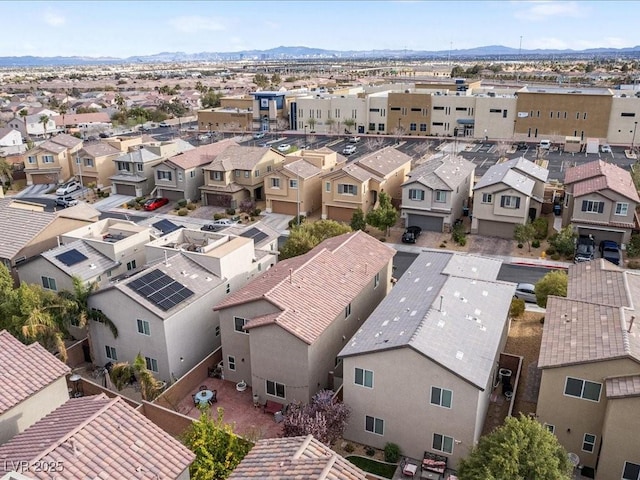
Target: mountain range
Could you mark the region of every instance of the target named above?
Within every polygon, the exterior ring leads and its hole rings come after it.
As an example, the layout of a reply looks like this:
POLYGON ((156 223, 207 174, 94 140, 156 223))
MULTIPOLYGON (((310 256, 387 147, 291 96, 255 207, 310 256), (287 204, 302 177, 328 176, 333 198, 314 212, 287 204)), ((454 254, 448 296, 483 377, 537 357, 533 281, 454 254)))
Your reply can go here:
POLYGON ((132 56, 127 58, 105 57, 58 56, 54 57, 21 56, 9 57, 0 57, 0 67, 25 67, 146 63, 222 62, 227 61, 250 60, 319 60, 323 59, 342 60, 391 58, 396 59, 443 59, 468 61, 473 59, 484 60, 505 60, 559 58, 599 58, 624 56, 636 58, 640 56, 640 46, 616 49, 610 48, 595 48, 583 50, 552 49, 523 50, 497 45, 465 49, 438 51, 394 50, 343 51, 296 46, 282 46, 266 50, 249 50, 234 52, 204 52, 196 53, 174 52, 163 52, 151 55, 132 56))

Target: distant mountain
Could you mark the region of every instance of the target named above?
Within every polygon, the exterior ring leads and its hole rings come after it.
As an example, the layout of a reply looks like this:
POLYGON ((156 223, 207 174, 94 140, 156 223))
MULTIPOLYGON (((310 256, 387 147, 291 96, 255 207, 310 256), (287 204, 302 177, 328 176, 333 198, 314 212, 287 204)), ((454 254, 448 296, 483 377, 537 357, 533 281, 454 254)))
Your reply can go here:
POLYGON ((640 57, 640 46, 629 47, 617 49, 607 48, 595 48, 583 50, 554 49, 523 50, 497 45, 447 51, 390 50, 348 51, 330 50, 300 46, 282 46, 265 50, 248 50, 236 52, 204 52, 196 53, 174 52, 163 52, 151 55, 135 56, 126 58, 106 57, 81 57, 77 56, 65 57, 37 57, 31 56, 9 57, 0 57, 0 67, 58 66, 73 65, 91 65, 125 63, 158 63, 211 62, 244 60, 329 59, 419 58, 431 59, 444 58, 469 60, 474 58, 481 59, 498 59, 539 58, 563 56, 567 57, 586 58, 596 56, 625 56, 640 57))

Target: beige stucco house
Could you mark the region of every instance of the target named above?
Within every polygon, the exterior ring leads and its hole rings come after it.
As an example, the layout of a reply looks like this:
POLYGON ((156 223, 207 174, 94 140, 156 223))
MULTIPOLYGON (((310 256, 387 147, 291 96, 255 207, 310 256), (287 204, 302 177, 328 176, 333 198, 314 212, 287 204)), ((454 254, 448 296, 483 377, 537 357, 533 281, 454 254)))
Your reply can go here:
POLYGON ((537 409, 538 418, 555 434, 567 451, 577 454, 584 473, 587 469, 594 471, 596 480, 637 478, 640 467, 640 453, 636 428, 640 423, 640 336, 634 323, 637 315, 635 304, 640 297, 640 275, 630 270, 624 270, 602 259, 569 266, 567 298, 549 297, 547 306, 538 367, 542 369, 542 374, 537 409), (624 474, 636 471, 636 477, 624 474))
POLYGON ((492 165, 473 188, 473 204, 471 232, 483 235, 513 239, 515 225, 524 224, 537 218, 540 214, 544 197, 544 186, 549 174, 548 170, 522 157, 492 165))
POLYGON ((408 175, 409 179, 402 185, 402 204, 401 215, 405 220, 405 226, 419 226, 425 231, 433 231, 440 232, 449 231, 456 220, 460 218, 469 206, 475 171, 475 164, 459 156, 445 155, 430 158, 411 171, 408 175))
POLYGON ((565 193, 563 219, 563 225, 572 224, 580 235, 592 235, 598 243, 602 240, 612 240, 620 244, 628 243, 632 232, 639 225, 636 209, 640 202, 640 198, 630 173, 626 170, 614 164, 598 160, 566 169, 565 178, 565 193))
POLYGON ((496 280, 502 261, 471 255, 436 252, 426 252, 419 255, 386 298, 381 302, 357 333, 346 342, 339 355, 342 362, 343 382, 343 401, 353 410, 344 435, 346 439, 383 449, 387 442, 398 443, 403 454, 413 458, 422 458, 425 451, 447 456, 449 468, 455 468, 460 459, 467 456, 480 437, 498 372, 499 357, 506 343, 509 327, 508 313, 516 285, 496 280))
POLYGON ((82 146, 83 144, 82 140, 66 134, 59 134, 42 143, 38 146, 28 151, 24 155, 24 169, 27 181, 27 185, 40 184, 62 183, 68 180, 75 174, 71 160, 82 146))
POLYGON ((98 188, 102 188, 111 184, 110 178, 115 174, 115 165, 113 160, 121 155, 121 151, 113 146, 105 142, 93 142, 84 145, 72 162, 75 174, 85 187, 92 185, 98 188))
POLYGON ((361 157, 358 161, 346 165, 322 176, 323 187, 322 192, 322 218, 346 222, 350 222, 355 211, 360 208, 365 214, 377 206, 380 193, 385 192, 397 206, 401 203, 403 185, 411 168, 411 157, 390 146, 361 157))
POLYGON ((308 402, 319 389, 330 387, 328 375, 336 368, 336 355, 389 291, 394 250, 363 232, 359 231, 327 239, 307 253, 281 262, 214 307, 220 314, 225 379, 237 382, 244 380, 260 398, 286 404, 295 401, 308 402))

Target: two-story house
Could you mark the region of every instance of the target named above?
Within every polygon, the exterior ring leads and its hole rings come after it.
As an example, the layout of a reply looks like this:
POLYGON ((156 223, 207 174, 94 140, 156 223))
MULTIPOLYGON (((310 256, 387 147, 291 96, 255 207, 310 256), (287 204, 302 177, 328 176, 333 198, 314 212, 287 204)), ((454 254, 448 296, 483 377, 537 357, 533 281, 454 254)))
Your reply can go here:
POLYGON ((322 182, 321 175, 341 166, 345 159, 335 152, 327 148, 316 150, 300 150, 286 156, 284 164, 265 176, 264 183, 266 202, 266 211, 276 213, 295 215, 299 214, 307 216, 322 206, 322 182))
POLYGON ((408 174, 409 179, 402 185, 402 204, 401 215, 405 220, 405 226, 420 226, 422 230, 441 232, 449 231, 455 221, 463 215, 464 209, 469 207, 475 171, 475 164, 459 156, 446 155, 432 158, 417 167, 408 174))
POLYGON ((216 157, 210 164, 204 167, 204 185, 200 188, 203 205, 237 208, 243 200, 262 200, 264 196, 264 177, 276 167, 283 163, 284 156, 271 148, 262 147, 230 146, 220 153, 216 157))
POLYGON ((95 357, 99 363, 122 361, 132 362, 138 353, 145 357, 148 369, 156 373, 158 378, 170 382, 184 374, 220 345, 221 334, 218 316, 212 308, 231 293, 241 288, 252 278, 276 263, 278 254, 274 251, 256 250, 252 238, 196 230, 178 229, 146 245, 146 268, 95 293, 89 299, 90 306, 101 311, 114 322, 120 334, 115 339, 109 327, 96 322, 90 322, 90 336, 95 357))
POLYGON ((93 185, 98 188, 102 188, 111 184, 110 177, 114 175, 115 171, 115 165, 113 160, 121 155, 121 151, 105 142, 93 142, 85 145, 78 153, 74 161, 76 177, 80 180, 84 186, 93 185))
POLYGON ((411 157, 390 146, 362 157, 356 162, 348 164, 331 172, 322 175, 323 188, 322 193, 322 218, 346 222, 350 222, 355 211, 360 208, 365 214, 377 206, 380 193, 384 192, 391 197, 395 204, 400 204, 402 196, 402 185, 406 179, 411 167, 411 157))
POLYGON ((482 235, 512 239, 516 225, 522 225, 537 218, 540 214, 544 197, 544 186, 548 177, 549 171, 533 162, 526 160, 523 156, 491 166, 478 182, 473 189, 473 214, 470 232, 482 235))
POLYGON ((363 232, 358 231, 327 239, 306 254, 282 261, 218 304, 215 308, 220 314, 225 379, 237 382, 244 380, 261 399, 285 403, 296 401, 307 403, 318 390, 329 387, 329 374, 336 366, 336 356, 348 340, 359 328, 378 303, 386 296, 391 286, 392 259, 395 252, 392 248, 363 232))
POLYGON ((0 130, 0 155, 5 156, 9 155, 20 154, 24 152, 26 148, 26 146, 23 141, 22 135, 19 130, 6 127, 2 127, 0 130))
POLYGON ((635 306, 640 300, 640 276, 635 271, 622 269, 602 259, 569 266, 567 298, 550 296, 548 300, 538 365, 542 372, 536 413, 540 421, 555 435, 566 450, 577 455, 582 473, 598 480, 622 479, 627 480, 637 479, 640 472, 640 452, 637 433, 640 426, 640 332, 637 323, 638 312, 635 306))
POLYGON ((227 139, 215 143, 198 147, 175 155, 152 167, 155 172, 154 176, 157 189, 157 196, 176 200, 185 199, 189 201, 196 201, 200 199, 200 188, 204 183, 204 172, 202 167, 209 164, 223 151, 230 146, 239 146, 233 139, 227 139))
POLYGON ((602 240, 613 240, 620 244, 628 243, 633 229, 639 228, 636 209, 640 202, 640 198, 630 173, 626 170, 614 164, 598 160, 573 167, 567 169, 565 175, 565 193, 563 217, 563 225, 572 224, 580 235, 592 235, 598 243, 602 240))
POLYGON ((70 179, 75 173, 73 169, 71 160, 82 147, 82 140, 66 134, 59 134, 44 142, 25 153, 24 167, 27 183, 27 185, 40 184, 52 184, 64 182, 70 179))
POLYGON ((20 131, 24 138, 31 137, 39 137, 44 138, 57 132, 55 117, 56 112, 47 113, 44 111, 41 113, 27 115, 26 117, 15 117, 6 124, 11 128, 20 131), (47 118, 46 122, 41 122, 45 115, 47 118))

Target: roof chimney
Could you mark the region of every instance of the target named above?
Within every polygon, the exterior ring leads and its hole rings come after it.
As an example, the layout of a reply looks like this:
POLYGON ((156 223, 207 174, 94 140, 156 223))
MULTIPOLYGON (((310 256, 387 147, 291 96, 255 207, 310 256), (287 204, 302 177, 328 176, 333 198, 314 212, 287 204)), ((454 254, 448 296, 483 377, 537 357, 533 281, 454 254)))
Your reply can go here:
POLYGON ((633 325, 635 318, 635 316, 631 316, 628 329, 628 333, 631 333, 633 325))

